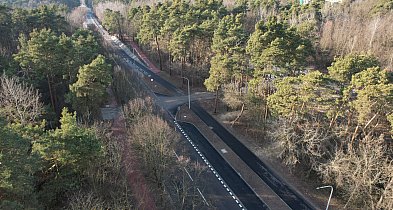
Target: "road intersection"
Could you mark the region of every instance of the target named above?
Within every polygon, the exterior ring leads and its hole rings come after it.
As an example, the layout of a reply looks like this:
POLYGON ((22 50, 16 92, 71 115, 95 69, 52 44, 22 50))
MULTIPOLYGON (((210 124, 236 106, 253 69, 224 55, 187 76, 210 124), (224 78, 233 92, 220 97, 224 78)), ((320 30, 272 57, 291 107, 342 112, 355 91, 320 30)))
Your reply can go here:
MULTIPOLYGON (((151 78, 151 81, 165 88, 171 93, 170 95, 154 94, 157 104, 167 111, 173 122, 186 137, 191 139, 195 143, 196 151, 204 155, 202 160, 211 164, 215 168, 218 177, 231 188, 229 195, 233 196, 236 203, 241 209, 245 208, 250 209, 269 209, 262 199, 255 194, 249 186, 226 161, 201 133, 192 125, 188 123, 176 121, 175 116, 179 106, 188 102, 188 96, 174 85, 157 75, 141 62, 135 59, 134 56, 130 56, 130 50, 124 51, 124 44, 117 42, 112 39, 104 39, 114 48, 114 52, 122 59, 123 64, 144 77, 151 78)), ((266 183, 287 205, 291 209, 316 209, 313 204, 306 200, 303 196, 293 189, 267 166, 254 154, 228 131, 208 113, 196 103, 191 102, 191 110, 215 132, 261 179, 260 181, 266 183)), ((192 101, 214 98, 214 94, 208 93, 195 93, 191 95, 192 101)), ((108 36, 107 32, 104 30, 90 10, 87 16, 90 19, 94 19, 93 23, 95 24, 99 32, 104 36, 108 36)), ((270 209, 276 209, 271 206, 270 209)))

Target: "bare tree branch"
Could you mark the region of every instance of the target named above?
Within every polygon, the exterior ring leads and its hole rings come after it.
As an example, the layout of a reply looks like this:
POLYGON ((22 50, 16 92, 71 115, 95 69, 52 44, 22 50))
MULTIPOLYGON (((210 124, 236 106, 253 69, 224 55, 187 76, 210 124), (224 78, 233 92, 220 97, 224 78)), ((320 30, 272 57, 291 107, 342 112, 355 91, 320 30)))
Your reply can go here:
POLYGON ((4 75, 0 77, 0 112, 6 116, 8 120, 19 123, 24 124, 35 122, 41 115, 43 110, 43 105, 40 99, 40 95, 38 91, 31 86, 19 81, 19 79, 15 77, 8 77, 4 75))

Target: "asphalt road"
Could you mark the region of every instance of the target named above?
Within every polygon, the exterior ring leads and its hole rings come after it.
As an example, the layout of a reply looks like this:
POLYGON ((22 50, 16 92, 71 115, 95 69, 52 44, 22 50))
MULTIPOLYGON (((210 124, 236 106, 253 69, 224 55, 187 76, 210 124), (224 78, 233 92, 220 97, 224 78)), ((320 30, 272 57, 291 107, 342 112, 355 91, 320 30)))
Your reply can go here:
POLYGON ((215 149, 203 135, 196 129, 194 125, 187 123, 183 122, 179 122, 179 123, 183 129, 192 140, 193 142, 197 144, 199 149, 208 160, 213 167, 223 178, 226 183, 247 209, 254 210, 260 210, 269 209, 266 204, 261 201, 247 184, 238 174, 223 158, 215 149))
POLYGON ((295 210, 302 210, 315 209, 310 203, 305 200, 295 191, 290 188, 284 181, 280 180, 276 174, 268 168, 266 164, 263 162, 252 152, 245 146, 235 137, 228 131, 200 106, 195 102, 191 107, 192 111, 209 126, 212 127, 212 131, 216 133, 248 166, 280 197, 289 207, 295 210))
MULTIPOLYGON (((191 106, 192 111, 208 125, 212 127, 214 132, 252 169, 289 207, 295 210, 310 209, 314 209, 312 205, 303 198, 297 192, 293 190, 272 171, 254 154, 219 123, 201 107, 195 102, 191 106)), ((192 126, 184 124, 184 129, 190 132, 190 136, 201 142, 197 143, 202 146, 201 151, 206 152, 206 156, 211 163, 218 166, 217 171, 221 174, 218 168, 221 168, 223 175, 229 184, 231 183, 237 196, 250 209, 267 209, 266 205, 254 194, 248 186, 228 164, 215 150, 199 131, 192 126), (258 198, 259 204, 255 198, 258 198), (229 181, 231 180, 238 180, 236 181, 229 181)), ((177 96, 183 95, 183 92, 172 84, 155 74, 148 68, 144 65, 134 61, 127 64, 138 67, 141 72, 172 92, 177 96)), ((120 49, 116 52, 122 56, 120 57, 131 59, 126 53, 120 49)), ((168 111, 175 114, 175 109, 168 111)))
MULTIPOLYGON (((131 65, 135 65, 144 75, 150 78, 154 81, 168 89, 169 91, 173 92, 175 96, 179 96, 184 95, 182 91, 175 86, 154 73, 149 68, 142 64, 134 61, 131 65)), ((123 57, 123 58, 132 59, 125 53, 120 49, 115 52, 123 57)))
MULTIPOLYGON (((304 199, 297 192, 293 190, 272 171, 253 153, 246 147, 201 107, 195 102, 191 106, 192 111, 209 126, 213 127, 213 131, 247 164, 281 199, 291 208, 295 210, 303 210, 316 209, 304 199)), ((174 95, 180 95, 180 90, 170 83, 152 72, 146 67, 142 65, 138 65, 138 67, 146 72, 156 82, 174 93, 174 95)), ((169 111, 172 113, 176 113, 175 109, 169 111)), ((120 53, 125 57, 128 56, 124 53, 120 53)), ((222 163, 227 163, 223 158, 222 163)), ((222 177, 226 177, 225 173, 222 177)), ((212 159, 208 158, 209 162, 212 159)))

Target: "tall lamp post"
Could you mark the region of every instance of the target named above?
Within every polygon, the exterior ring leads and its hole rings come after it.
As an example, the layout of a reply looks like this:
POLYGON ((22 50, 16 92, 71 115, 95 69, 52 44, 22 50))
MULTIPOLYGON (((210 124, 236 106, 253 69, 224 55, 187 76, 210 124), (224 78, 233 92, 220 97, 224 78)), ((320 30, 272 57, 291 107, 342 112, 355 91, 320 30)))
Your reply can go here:
POLYGON ((190 104, 191 106, 190 99, 190 92, 189 79, 185 77, 180 77, 187 80, 187 85, 188 83, 187 87, 188 85, 188 106, 190 110, 190 104))
POLYGON ((331 188, 331 190, 330 194, 326 208, 326 210, 328 210, 329 206, 333 191, 333 187, 329 185, 330 186, 325 186, 317 187, 316 189, 331 188))

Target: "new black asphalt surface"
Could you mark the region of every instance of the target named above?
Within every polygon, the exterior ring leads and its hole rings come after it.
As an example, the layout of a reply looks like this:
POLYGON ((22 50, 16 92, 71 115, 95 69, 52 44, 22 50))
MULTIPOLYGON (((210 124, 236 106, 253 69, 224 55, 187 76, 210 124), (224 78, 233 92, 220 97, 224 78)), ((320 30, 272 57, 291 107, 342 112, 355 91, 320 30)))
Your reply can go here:
POLYGON ((181 126, 194 143, 198 145, 198 148, 209 161, 213 167, 222 177, 226 183, 247 209, 252 210, 262 210, 269 209, 266 204, 261 201, 243 179, 239 175, 224 159, 210 143, 198 130, 194 125, 188 123, 182 122, 178 122, 181 126))
MULTIPOLYGON (((278 175, 277 175, 253 153, 237 139, 210 115, 201 107, 195 102, 191 106, 192 111, 209 126, 211 126, 213 131, 260 177, 289 207, 295 210, 303 210, 314 209, 314 207, 295 191, 290 188, 284 181, 280 180, 278 175)), ((170 83, 154 73, 147 67, 140 63, 135 61, 120 49, 117 53, 128 59, 133 60, 132 64, 138 67, 143 74, 151 78, 156 82, 174 93, 174 95, 182 95, 182 91, 170 83)), ((219 154, 217 158, 206 156, 210 162, 214 161, 219 165, 228 165, 228 171, 233 170, 223 158, 219 154)), ((246 205, 249 194, 242 195, 242 193, 235 191, 236 195, 241 199, 244 205, 246 205), (241 198, 243 195, 243 200, 241 198)), ((227 173, 221 175, 227 179, 227 173)), ((205 138, 198 132, 200 135, 198 139, 202 136, 204 140, 205 138)), ((175 113, 175 110, 170 110, 170 112, 175 113)), ((199 136, 195 133, 191 135, 199 136)), ((239 182, 244 182, 241 178, 239 182)), ((260 209, 258 208, 248 208, 251 209, 260 209)), ((190 130, 189 126, 185 126, 190 130)), ((255 197, 257 196, 253 193, 252 193, 255 197)), ((213 154, 212 152, 207 154, 213 154)), ((243 189, 242 187, 237 189, 243 189)), ((201 150, 204 151, 205 148, 201 150)))
POLYGON ((295 210, 305 210, 314 209, 310 203, 305 200, 295 191, 291 189, 284 181, 280 180, 276 174, 268 168, 266 164, 263 162, 252 152, 245 146, 219 123, 209 114, 201 107, 197 103, 193 103, 191 107, 192 111, 209 126, 212 127, 212 131, 216 133, 248 166, 280 197, 289 207, 295 210))
POLYGON ((134 60, 125 53, 120 49, 115 52, 119 54, 123 57, 133 61, 132 64, 136 66, 143 74, 159 84, 163 86, 169 90, 170 91, 174 93, 174 95, 178 96, 183 95, 182 91, 172 84, 167 81, 163 79, 159 76, 150 70, 149 68, 142 64, 134 60))
MULTIPOLYGON (((311 210, 315 209, 295 191, 291 189, 284 181, 280 180, 276 174, 275 174, 253 153, 229 132, 209 114, 195 102, 191 106, 192 111, 209 126, 213 127, 213 131, 258 175, 289 207, 295 210, 311 210)), ((178 95, 179 95, 180 90, 167 81, 155 74, 146 67, 136 62, 139 68, 145 71, 144 74, 148 74, 159 84, 178 95)), ((176 110, 168 110, 173 113, 176 113, 176 110)), ((124 52, 123 56, 128 57, 124 52)), ((226 162, 223 158, 222 163, 226 162)), ((226 177, 225 173, 222 177, 226 177)), ((212 159, 208 158, 209 162, 212 159)), ((241 195, 237 194, 240 198, 241 195)))

